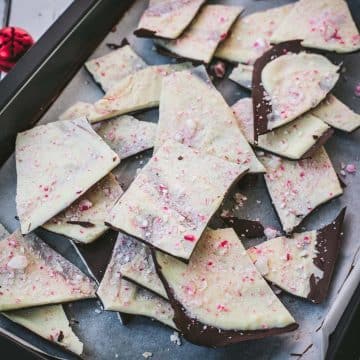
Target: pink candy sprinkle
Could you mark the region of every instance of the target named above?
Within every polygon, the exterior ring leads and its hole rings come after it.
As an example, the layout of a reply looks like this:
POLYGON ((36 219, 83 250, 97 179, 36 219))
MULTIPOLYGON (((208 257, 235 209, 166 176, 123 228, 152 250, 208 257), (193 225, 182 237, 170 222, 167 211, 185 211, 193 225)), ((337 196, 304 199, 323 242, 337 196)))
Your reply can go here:
POLYGON ((213 71, 216 77, 219 78, 223 78, 225 74, 226 68, 224 63, 220 61, 217 62, 217 63, 212 66, 213 71))
POLYGON ((224 33, 220 35, 220 39, 221 41, 225 40, 228 36, 228 35, 227 31, 226 33, 224 33))
POLYGON ((220 311, 228 312, 230 310, 223 305, 219 304, 217 306, 217 310, 220 311))
POLYGON ((78 206, 80 211, 84 211, 88 210, 93 206, 92 202, 88 201, 90 200, 84 199, 80 201, 79 206, 78 206))
POLYGON ((356 84, 355 91, 355 95, 359 97, 360 97, 360 84, 358 84, 357 86, 356 84))
POLYGON ((188 241, 191 241, 192 242, 196 240, 196 237, 195 236, 190 234, 186 234, 185 236, 184 234, 184 239, 188 241))
POLYGON ((356 171, 356 166, 353 164, 347 164, 345 168, 348 173, 355 173, 356 171))
POLYGON ((228 246, 229 242, 226 240, 224 240, 218 245, 223 248, 228 246))

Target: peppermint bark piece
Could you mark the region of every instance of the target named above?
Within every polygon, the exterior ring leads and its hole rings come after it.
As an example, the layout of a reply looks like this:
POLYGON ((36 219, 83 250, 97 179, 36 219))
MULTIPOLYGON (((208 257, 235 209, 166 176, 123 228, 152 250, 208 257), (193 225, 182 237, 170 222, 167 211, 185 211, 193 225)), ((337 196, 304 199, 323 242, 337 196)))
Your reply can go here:
POLYGON ((312 156, 316 151, 320 147, 332 136, 333 130, 324 122, 317 117, 309 113, 302 116, 292 122, 270 132, 258 136, 256 141, 254 137, 254 121, 252 107, 252 103, 250 98, 246 98, 240 100, 232 106, 233 111, 240 127, 246 135, 250 143, 260 148, 281 156, 287 158, 295 160, 306 158, 312 156))
POLYGON ((231 185, 245 173, 248 168, 201 153, 181 144, 168 141, 159 148, 152 158, 139 173, 128 189, 111 211, 107 223, 115 229, 122 231, 174 256, 188 260, 208 222, 217 209, 231 185))
POLYGON ((218 5, 204 5, 201 9, 193 21, 183 34, 175 40, 156 40, 157 45, 180 57, 200 61, 206 63, 210 62, 220 42, 224 40, 228 35, 230 28, 243 9, 241 7, 218 5))
POLYGON ((360 114, 357 114, 334 96, 330 93, 325 100, 318 106, 314 109, 312 111, 313 114, 321 119, 331 126, 337 129, 347 132, 351 132, 355 130, 360 127, 360 114))
POLYGON ((302 39, 301 44, 305 47, 315 48, 343 53, 351 52, 360 49, 360 37, 359 32, 353 20, 346 1, 342 0, 299 0, 275 31, 271 38, 271 43, 278 43, 291 40, 302 39))
POLYGON ((213 346, 223 346, 282 333, 296 329, 297 325, 293 318, 272 291, 255 267, 233 229, 224 229, 216 230, 206 229, 191 258, 188 265, 168 255, 158 252, 154 252, 155 265, 167 292, 171 304, 175 313, 174 322, 186 339, 198 345, 213 346))
POLYGON ((80 118, 85 118, 89 119, 89 118, 98 116, 98 115, 93 104, 85 102, 79 101, 75 103, 72 106, 66 110, 59 116, 59 120, 74 120, 80 118))
POLYGON ((76 267, 52 249, 36 236, 31 234, 23 237, 19 230, 0 241, 0 281, 1 285, 0 300, 0 311, 4 311, 49 304, 67 302, 95 297, 95 285, 91 279, 86 276, 76 267))
POLYGON ((50 305, 34 308, 9 311, 1 313, 10 320, 28 329, 41 337, 54 343, 78 355, 81 355, 83 351, 83 345, 76 335, 75 335, 70 326, 62 305, 50 305))
POLYGON ((124 159, 151 148, 154 146, 155 137, 157 125, 154 123, 144 121, 140 121, 132 116, 124 115, 101 123, 96 127, 96 131, 111 148, 119 155, 120 159, 124 159))
POLYGON ((309 231, 301 233, 296 233, 290 237, 278 237, 264 242, 247 250, 255 265, 259 271, 265 278, 291 294, 308 299, 315 303, 320 303, 324 301, 326 297, 339 251, 341 242, 341 229, 345 213, 344 208, 333 222, 319 230, 309 231))
POLYGON ((270 39, 273 33, 294 6, 292 3, 284 6, 272 8, 264 11, 256 12, 247 16, 239 18, 235 23, 228 38, 222 43, 221 43, 216 51, 215 56, 222 59, 230 61, 248 64, 253 64, 257 58, 261 56, 265 52, 271 48, 270 39))
POLYGON ((137 28, 134 32, 135 35, 141 37, 157 37, 171 39, 177 39, 196 15, 205 0, 150 0, 148 8, 146 9, 141 18, 137 28))
POLYGON ((77 119, 75 120, 59 121, 39 126, 18 134, 16 141, 16 159, 17 183, 16 204, 22 233, 25 234, 45 223, 58 213, 66 208, 89 189, 93 185, 119 164, 120 159, 94 131, 86 119, 77 119))
POLYGON ((120 81, 106 93, 104 97, 96 102, 87 115, 88 120, 92 123, 111 118, 120 115, 153 107, 158 106, 160 97, 162 80, 166 76, 175 71, 183 70, 190 67, 189 63, 182 64, 149 66, 132 74, 129 75, 120 81))
POLYGON ((89 60, 85 64, 85 66, 94 79, 96 83, 98 83, 105 92, 109 91, 113 87, 120 81, 127 76, 146 67, 147 65, 133 50, 130 45, 126 45, 101 57, 89 60))
POLYGON ((169 303, 162 298, 122 278, 122 260, 123 254, 121 248, 121 238, 115 245, 112 257, 101 282, 97 293, 104 306, 105 310, 120 311, 123 313, 141 315, 153 318, 171 327, 176 328, 172 320, 174 315, 173 311, 169 303))
POLYGON ((167 299, 167 294, 156 272, 151 252, 149 247, 141 242, 129 236, 120 233, 118 236, 116 245, 117 257, 117 262, 119 270, 124 278, 141 286, 167 299))
MULTIPOLYGON (((40 336, 57 344, 76 354, 81 355, 83 349, 83 345, 73 332, 71 328, 63 308, 62 305, 49 305, 28 309, 24 309, 2 312, 2 314, 10 320, 26 328, 40 336)), ((6 229, 0 223, 0 241, 10 235, 6 229)))
POLYGON ((110 173, 91 188, 68 208, 43 225, 43 228, 56 233, 64 235, 77 241, 83 243, 89 243, 97 239, 109 229, 104 223, 107 218, 110 211, 122 194, 123 192, 114 175, 110 173))
POLYGON ((264 168, 258 160, 242 133, 230 108, 222 96, 213 85, 205 70, 204 65, 196 68, 172 74, 164 79, 163 83, 159 110, 160 114, 155 145, 155 150, 169 139, 185 144, 204 153, 218 157, 236 164, 249 166, 249 172, 263 172, 264 168))
POLYGON ((274 155, 264 155, 261 159, 267 171, 265 175, 265 181, 271 198, 282 225, 283 229, 286 233, 292 232, 302 221, 307 216, 318 206, 342 194, 343 190, 330 160, 324 148, 320 147, 312 157, 298 161, 285 160, 274 155))
POLYGON ((268 117, 267 128, 270 130, 283 125, 295 119, 309 110, 317 106, 326 96, 336 83, 339 77, 339 67, 333 64, 326 57, 316 54, 310 54, 302 52, 298 54, 289 53, 279 57, 267 63, 261 73, 261 80, 266 94, 265 96, 271 105, 272 111, 268 117))
POLYGON ((229 74, 229 79, 235 82, 241 86, 247 89, 251 90, 252 84, 252 77, 253 69, 254 69, 253 65, 246 65, 239 63, 232 71, 230 75, 229 74))

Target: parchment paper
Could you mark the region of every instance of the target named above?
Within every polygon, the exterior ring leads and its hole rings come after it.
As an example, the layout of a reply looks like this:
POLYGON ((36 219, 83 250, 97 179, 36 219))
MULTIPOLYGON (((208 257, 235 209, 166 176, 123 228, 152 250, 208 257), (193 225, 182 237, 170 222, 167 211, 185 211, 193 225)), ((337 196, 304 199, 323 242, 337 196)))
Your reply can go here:
MULTIPOLYGON (((171 330, 149 319, 137 317, 125 326, 121 325, 116 313, 100 311, 100 301, 90 300, 66 305, 67 313, 79 322, 72 327, 85 345, 84 359, 141 359, 144 352, 151 352, 154 359, 290 359, 321 359, 325 357, 329 336, 333 331, 360 280, 360 265, 358 256, 360 227, 359 215, 360 172, 359 151, 360 131, 350 134, 337 132, 325 146, 336 170, 340 172, 340 163, 354 163, 359 170, 355 175, 348 174, 344 180, 347 185, 344 195, 317 209, 303 225, 308 229, 316 229, 331 221, 343 206, 347 206, 345 225, 345 237, 327 301, 319 306, 286 294, 280 294, 281 299, 300 325, 298 330, 289 334, 240 344, 220 349, 206 349, 183 341, 182 346, 173 345, 170 340, 171 330)), ((135 50, 150 64, 170 63, 174 60, 158 55, 154 49, 151 40, 135 38, 132 33, 148 1, 138 0, 118 25, 115 32, 111 32, 94 53, 93 58, 102 55, 110 51, 105 43, 119 43, 126 36, 135 50)), ((261 176, 248 178, 241 182, 235 191, 239 191, 249 198, 239 210, 237 214, 250 219, 259 219, 265 227, 269 225, 281 229, 265 189, 263 180, 261 176)), ((94 101, 102 97, 102 92, 85 70, 81 69, 42 119, 42 123, 57 120, 59 114, 76 101, 94 101)), ((337 63, 343 62, 344 72, 334 91, 335 95, 356 111, 360 113, 360 99, 354 95, 355 86, 360 82, 359 54, 336 55, 331 53, 328 58, 337 63)), ((19 227, 16 219, 15 200, 16 177, 14 157, 12 156, 0 171, 0 220, 10 232, 19 227)), ((12 324, 4 318, 0 316, 0 327, 24 339, 44 351, 66 359, 75 358, 44 341, 12 324)), ((41 230, 36 230, 38 235, 86 272, 86 269, 67 238, 41 230)), ((125 189, 136 175, 136 169, 143 166, 152 153, 148 152, 122 162, 116 172, 125 189)), ((249 92, 241 88, 229 80, 217 81, 217 86, 230 105, 242 97, 250 96, 249 92)), ((221 1, 227 4, 240 4, 246 8, 247 13, 291 2, 285 0, 261 1, 251 0, 221 1)), ((158 111, 154 109, 137 115, 139 119, 156 122, 158 117, 158 111)), ((360 24, 360 12, 357 5, 357 0, 348 1, 358 28, 360 24)), ((245 240, 243 244, 247 247, 261 240, 245 240)), ((234 205, 230 195, 224 206, 228 208, 234 205)), ((216 224, 216 218, 212 221, 216 224)))

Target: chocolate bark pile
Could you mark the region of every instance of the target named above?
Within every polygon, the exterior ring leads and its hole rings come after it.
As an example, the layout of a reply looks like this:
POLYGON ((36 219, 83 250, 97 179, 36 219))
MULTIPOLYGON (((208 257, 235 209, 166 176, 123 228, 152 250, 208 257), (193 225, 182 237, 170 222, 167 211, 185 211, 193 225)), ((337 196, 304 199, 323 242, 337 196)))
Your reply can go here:
POLYGON ((17 191, 16 202, 21 229, 0 239, 0 310, 10 319, 77 354, 82 353, 82 345, 72 332, 60 304, 98 296, 106 310, 151 317, 176 330, 194 344, 217 347, 289 332, 301 327, 285 307, 270 285, 274 284, 285 292, 317 304, 324 301, 331 286, 331 279, 341 247, 345 209, 340 209, 337 217, 319 229, 302 229, 302 221, 319 206, 342 194, 344 190, 324 146, 336 129, 349 133, 360 127, 360 117, 330 93, 341 76, 340 64, 334 64, 322 53, 314 53, 309 48, 345 53, 360 49, 360 35, 343 0, 300 0, 292 4, 243 16, 241 6, 208 5, 203 1, 175 0, 151 0, 135 31, 137 37, 152 37, 157 50, 175 58, 178 64, 148 65, 126 41, 116 50, 102 57, 89 60, 84 66, 106 94, 94 103, 77 102, 53 122, 18 134, 16 145, 17 191), (224 211, 223 202, 231 190, 250 176, 263 177, 272 203, 279 219, 279 231, 255 246, 249 246, 248 238, 269 236, 260 220, 241 219, 224 211), (89 278, 31 232, 39 226, 72 240, 94 279, 89 278), (251 90, 251 97, 240 99, 230 107, 211 80, 229 75, 224 62, 213 62, 213 57, 237 64, 228 78, 251 90), (118 173, 119 165, 153 148, 151 159, 140 167, 131 181, 118 173), (159 107, 158 124, 137 119, 137 112, 159 107))

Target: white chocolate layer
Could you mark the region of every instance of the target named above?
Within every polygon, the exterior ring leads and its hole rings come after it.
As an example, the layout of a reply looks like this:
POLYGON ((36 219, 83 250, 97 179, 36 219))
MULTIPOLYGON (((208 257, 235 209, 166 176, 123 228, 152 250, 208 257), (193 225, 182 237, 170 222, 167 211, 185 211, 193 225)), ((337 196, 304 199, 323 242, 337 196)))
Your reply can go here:
POLYGON ((169 141, 162 145, 152 158, 139 173, 128 189, 120 199, 111 212, 107 222, 115 228, 119 229, 177 257, 188 259, 208 222, 219 206, 229 188, 248 168, 222 160, 218 158, 200 153, 182 144, 169 141))
MULTIPOLYGON (((301 158, 310 148, 316 144, 318 140, 324 133, 330 129, 328 125, 317 117, 308 113, 301 116, 294 121, 272 131, 258 136, 258 139, 255 145, 260 148, 287 158, 296 160, 301 158)), ((252 103, 251 98, 241 99, 232 106, 233 111, 240 127, 246 135, 250 143, 254 144, 254 123, 252 103)))
POLYGON ((351 52, 360 49, 360 37, 359 32, 353 20, 346 1, 342 0, 298 0, 289 14, 285 17, 280 25, 275 31, 271 38, 271 43, 278 43, 290 40, 302 39, 302 46, 321 49, 342 53, 351 52))
POLYGON ((141 242, 129 236, 119 233, 116 245, 118 267, 122 275, 130 280, 132 280, 143 287, 152 291, 160 295, 165 298, 167 298, 166 292, 157 274, 151 253, 150 248, 141 242))
POLYGON ((239 63, 232 71, 230 75, 229 74, 229 79, 235 82, 241 86, 250 90, 252 87, 252 80, 253 66, 251 65, 246 65, 239 63))
POLYGON ((309 214, 318 206, 342 194, 343 192, 335 171, 325 150, 322 146, 311 158, 295 161, 282 159, 274 155, 264 155, 261 159, 267 171, 265 175, 266 184, 274 206, 281 221, 284 231, 289 233, 309 214))
POLYGON ((146 67, 147 65, 132 49, 129 44, 124 46, 101 57, 89 60, 85 64, 86 69, 90 72, 94 79, 102 88, 106 93, 120 81, 127 76, 137 71, 146 67))
POLYGON ((205 5, 186 30, 181 36, 174 40, 156 40, 157 44, 166 49, 179 56, 186 58, 202 61, 206 63, 210 62, 220 42, 226 38, 230 28, 243 9, 241 7, 218 5, 205 5))
POLYGON ((283 125, 295 119, 309 110, 317 106, 326 96, 336 83, 339 77, 338 71, 339 67, 333 64, 324 56, 302 52, 298 54, 290 53, 279 57, 265 65, 262 71, 261 78, 264 89, 272 107, 272 114, 268 114, 268 129, 270 130, 283 125))
POLYGON ((104 306, 105 310, 119 311, 121 312, 146 316, 153 318, 171 327, 176 328, 172 320, 174 315, 173 310, 168 302, 162 298, 122 278, 121 269, 122 271, 123 253, 119 246, 121 245, 119 239, 114 248, 113 254, 99 287, 97 293, 104 306))
POLYGON ((83 351, 83 345, 81 342, 72 330, 63 308, 62 305, 49 305, 28 309, 22 309, 13 311, 3 312, 3 315, 12 321, 28 329, 41 337, 54 343, 78 355, 81 355, 83 351))
POLYGON ((151 148, 154 146, 155 137, 157 125, 154 123, 144 121, 140 121, 132 116, 124 115, 123 116, 99 123, 96 127, 96 131, 111 148, 119 155, 120 159, 124 159, 151 148))
POLYGON ((260 273, 268 280, 290 293, 300 297, 307 298, 310 292, 310 279, 313 274, 317 280, 323 278, 323 271, 318 268, 313 261, 317 256, 316 245, 317 233, 315 230, 302 233, 296 233, 291 237, 277 237, 260 244, 247 250, 248 253, 260 273))
POLYGON ((273 33, 294 6, 292 3, 284 6, 272 8, 264 11, 256 12, 244 17, 239 18, 232 27, 230 36, 218 47, 215 56, 226 60, 248 64, 253 64, 257 58, 258 58, 271 48, 270 39, 273 33))
POLYGON ((148 7, 143 14, 138 25, 138 29, 143 29, 154 32, 154 36, 172 39, 177 39, 180 35, 189 24, 199 10, 200 7, 206 0, 150 0, 148 7))
POLYGON ((340 130, 348 132, 351 132, 355 130, 360 127, 360 114, 357 114, 334 96, 330 93, 325 100, 318 106, 314 109, 312 111, 313 114, 321 119, 331 126, 340 130))
POLYGON ((162 273, 166 280, 176 300, 180 302, 189 316, 201 322, 206 325, 210 325, 225 330, 256 330, 283 327, 294 323, 294 319, 274 294, 271 289, 253 264, 242 244, 232 228, 215 230, 207 229, 204 233, 192 256, 188 265, 163 253, 157 252, 156 258, 162 273))
POLYGON ((68 208, 44 224, 43 228, 56 233, 61 234, 80 242, 87 243, 94 241, 109 229, 104 223, 107 218, 110 211, 123 192, 114 175, 110 173, 91 188, 68 208), (91 224, 93 226, 83 226, 79 224, 70 223, 68 221, 91 224))
POLYGON ((155 145, 155 150, 169 139, 182 143, 207 154, 212 155, 236 164, 249 166, 249 172, 263 172, 264 170, 237 124, 236 120, 230 108, 211 82, 204 67, 202 66, 192 70, 188 70, 172 74, 164 79, 161 96, 160 107, 160 114, 155 145))
POLYGON ((16 159, 17 181, 16 204, 22 232, 25 234, 45 223, 58 213, 66 208, 89 189, 93 185, 119 164, 120 159, 96 133, 85 119, 78 119, 74 120, 60 121, 34 127, 27 131, 18 134, 16 141, 16 159))
POLYGON ((95 297, 95 283, 72 264, 34 235, 21 236, 20 230, 0 241, 0 311, 5 311, 35 306, 66 302, 95 297))

